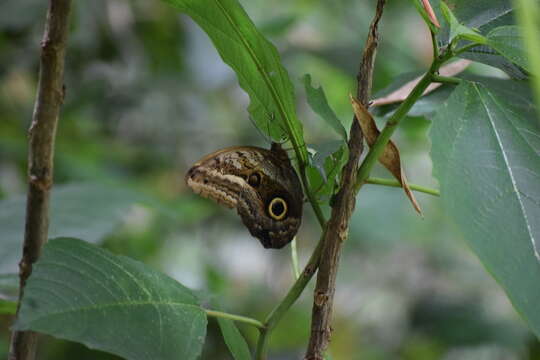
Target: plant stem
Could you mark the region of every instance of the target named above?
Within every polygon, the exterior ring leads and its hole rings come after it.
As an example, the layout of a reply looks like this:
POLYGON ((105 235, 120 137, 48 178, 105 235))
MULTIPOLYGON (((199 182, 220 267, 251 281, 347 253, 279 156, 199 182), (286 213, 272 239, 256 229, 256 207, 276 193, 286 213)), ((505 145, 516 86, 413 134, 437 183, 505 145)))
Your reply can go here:
POLYGON ((262 360, 266 358, 269 336, 276 325, 298 298, 302 293, 317 269, 320 258, 322 247, 322 241, 325 231, 322 236, 303 271, 290 289, 284 298, 271 312, 264 321, 264 327, 261 331, 258 341, 254 359, 258 360, 262 360))
MULTIPOLYGON (((265 359, 268 345, 269 337, 273 329, 283 316, 299 297, 313 276, 318 266, 321 254, 322 242, 322 237, 321 237, 307 264, 301 274, 296 276, 296 280, 286 295, 278 305, 273 309, 264 322, 264 328, 261 329, 258 341, 255 355, 255 359, 260 360, 265 359)), ((312 207, 318 221, 323 231, 323 236, 326 227, 326 222, 320 206, 310 188, 306 173, 306 164, 299 160, 300 174, 301 180, 307 197, 312 207)), ((296 270, 298 265, 294 265, 294 256, 293 258, 293 265, 296 270)))
POLYGON ((408 96, 389 119, 380 134, 375 143, 371 148, 361 165, 358 171, 355 188, 357 192, 368 177, 371 170, 374 165, 383 151, 402 118, 405 117, 409 110, 422 95, 422 94, 431 82, 432 76, 432 70, 424 75, 408 96))
POLYGON ((299 278, 300 274, 298 263, 297 246, 296 237, 294 237, 292 241, 290 246, 291 248, 291 258, 292 268, 295 280, 299 278))
POLYGON ((416 101, 420 98, 425 90, 433 80, 433 77, 441 66, 455 54, 449 51, 448 52, 434 59, 429 70, 419 81, 408 96, 400 105, 388 120, 385 126, 381 132, 375 143, 371 148, 366 157, 359 168, 355 187, 357 192, 368 177, 372 168, 379 158, 400 122, 407 114, 416 101))
MULTIPOLYGON (((332 202, 332 211, 323 237, 321 255, 313 301, 310 339, 304 360, 322 360, 330 339, 335 286, 341 253, 343 245, 348 236, 349 222, 353 212, 356 199, 355 185, 358 165, 363 148, 363 134, 358 120, 355 116, 351 125, 348 144, 349 157, 341 172, 340 187, 332 202)), ((378 25, 383 13, 386 0, 377 0, 377 5, 373 19, 370 25, 357 76, 357 100, 365 106, 368 104, 371 90, 374 63, 378 44, 378 25)))
POLYGON ((432 44, 432 48, 433 58, 435 59, 439 57, 439 48, 437 42, 436 34, 430 29, 431 40, 432 44))
POLYGON ((307 198, 310 203, 318 221, 322 229, 325 227, 326 221, 321 208, 315 196, 310 189, 309 182, 307 178, 306 171, 306 164, 300 162, 300 175, 301 179, 307 198))
POLYGON ((229 319, 235 321, 242 322, 256 327, 260 329, 264 329, 265 325, 261 322, 255 319, 239 315, 236 315, 228 313, 217 311, 205 309, 204 310, 207 315, 208 316, 212 317, 229 319))
MULTIPOLYGON (((462 53, 466 52, 475 47, 481 45, 481 44, 473 42, 473 43, 468 44, 454 51, 453 50, 453 55, 456 56, 460 55, 462 53)), ((449 47, 451 48, 452 47, 452 43, 449 47)))
MULTIPOLYGON (((364 182, 367 184, 373 184, 386 186, 393 187, 401 187, 401 184, 397 180, 393 179, 378 178, 374 177, 370 177, 364 182)), ((440 192, 438 190, 426 187, 419 185, 409 183, 410 189, 428 194, 435 196, 440 196, 440 192)))
MULTIPOLYGON (((26 281, 32 271, 32 266, 40 256, 42 247, 47 240, 48 235, 50 190, 53 183, 53 159, 55 138, 60 108, 64 98, 63 75, 71 0, 50 0, 47 14, 47 18, 43 38, 41 44, 41 55, 38 91, 35 103, 33 117, 29 132, 29 144, 28 177, 29 185, 27 199, 25 232, 22 257, 19 266, 20 287, 17 314, 18 315, 26 281)), ((12 335, 8 360, 31 360, 35 358, 37 334, 29 331, 14 331, 12 335)))
POLYGON ((442 76, 435 74, 433 74, 432 77, 432 82, 444 83, 449 84, 459 85, 462 81, 461 79, 456 77, 442 76))

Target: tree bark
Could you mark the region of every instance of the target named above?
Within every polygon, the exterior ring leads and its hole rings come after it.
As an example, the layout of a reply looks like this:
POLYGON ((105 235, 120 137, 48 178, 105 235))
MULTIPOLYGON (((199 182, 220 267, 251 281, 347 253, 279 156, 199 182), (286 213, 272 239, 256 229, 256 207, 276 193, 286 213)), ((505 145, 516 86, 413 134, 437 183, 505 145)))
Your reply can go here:
MULTIPOLYGON (((25 232, 22 258, 19 263, 19 274, 20 280, 19 301, 17 311, 18 316, 26 282, 32 271, 32 266, 40 256, 42 247, 47 240, 49 220, 49 202, 50 192, 53 182, 53 161, 55 137, 60 109, 64 98, 64 87, 63 83, 65 51, 71 0, 50 0, 44 34, 41 44, 41 51, 39 81, 38 90, 31 125, 29 131, 28 179, 29 185, 27 199, 25 232)), ((31 360, 35 358, 37 334, 29 331, 13 331, 8 360, 31 360)))
MULTIPOLYGON (((311 332, 308 348, 304 360, 323 360, 324 353, 327 349, 331 334, 331 324, 335 284, 342 246, 348 235, 349 221, 353 212, 356 198, 355 193, 355 187, 358 164, 363 148, 363 135, 358 121, 355 117, 351 127, 348 145, 349 149, 349 158, 342 171, 340 189, 332 203, 332 210, 330 219, 327 224, 322 250, 313 302, 311 332)), ((386 0, 378 0, 376 13, 372 22, 364 50, 357 78, 358 82, 357 97, 367 108, 371 89, 373 68, 378 40, 378 24, 381 17, 386 0)))

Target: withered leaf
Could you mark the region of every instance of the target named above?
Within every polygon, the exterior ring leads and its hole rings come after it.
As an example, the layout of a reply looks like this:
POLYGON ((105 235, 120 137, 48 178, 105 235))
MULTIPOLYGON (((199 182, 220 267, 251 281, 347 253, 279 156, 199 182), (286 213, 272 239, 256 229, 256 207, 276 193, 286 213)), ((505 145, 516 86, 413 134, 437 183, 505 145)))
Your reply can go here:
MULTIPOLYGON (((407 195, 416 211, 420 214, 422 214, 420 207, 413 194, 407 182, 401 163, 399 150, 395 144, 390 140, 386 146, 383 153, 379 158, 379 162, 388 169, 399 182, 407 195)), ((366 108, 355 98, 350 95, 350 97, 354 112, 363 132, 369 147, 371 148, 376 141, 380 133, 373 118, 366 108)))
POLYGON ((422 4, 431 22, 438 28, 440 28, 440 24, 437 19, 434 11, 429 1, 430 0, 422 0, 422 4))

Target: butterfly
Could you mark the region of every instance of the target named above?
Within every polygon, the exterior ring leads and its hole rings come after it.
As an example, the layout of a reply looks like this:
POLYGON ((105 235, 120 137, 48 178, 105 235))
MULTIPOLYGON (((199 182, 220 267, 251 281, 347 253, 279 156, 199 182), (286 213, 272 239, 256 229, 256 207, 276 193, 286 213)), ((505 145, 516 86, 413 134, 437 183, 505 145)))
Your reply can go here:
POLYGON ((258 147, 246 146, 229 147, 214 152, 205 156, 194 164, 187 172, 185 178, 186 183, 195 193, 215 201, 230 208, 235 208, 251 235, 259 239, 264 248, 282 248, 294 238, 301 224, 303 201, 303 195, 301 183, 286 153, 278 143, 273 143, 270 150, 258 147))

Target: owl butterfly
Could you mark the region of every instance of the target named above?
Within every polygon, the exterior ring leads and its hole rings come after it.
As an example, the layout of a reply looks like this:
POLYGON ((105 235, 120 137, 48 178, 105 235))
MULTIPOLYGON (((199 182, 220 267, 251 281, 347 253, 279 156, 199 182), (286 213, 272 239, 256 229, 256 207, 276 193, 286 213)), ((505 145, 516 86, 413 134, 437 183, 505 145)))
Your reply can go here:
POLYGON ((273 143, 270 150, 248 146, 230 147, 219 150, 204 157, 193 165, 187 173, 185 179, 188 186, 196 193, 213 200, 230 208, 236 208, 244 224, 253 236, 259 239, 265 248, 281 248, 290 242, 296 234, 301 223, 303 200, 303 195, 301 185, 297 175, 292 166, 286 152, 277 143, 273 143))

